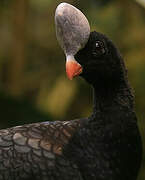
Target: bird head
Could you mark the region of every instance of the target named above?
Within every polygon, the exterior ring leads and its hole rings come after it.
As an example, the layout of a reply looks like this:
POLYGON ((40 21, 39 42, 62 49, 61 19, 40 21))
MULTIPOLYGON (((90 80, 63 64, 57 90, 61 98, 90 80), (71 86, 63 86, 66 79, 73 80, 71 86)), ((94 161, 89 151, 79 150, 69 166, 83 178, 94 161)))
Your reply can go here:
POLYGON ((55 13, 55 17, 56 31, 57 38, 66 56, 66 72, 69 79, 73 79, 73 77, 77 76, 81 76, 91 84, 94 85, 99 83, 99 85, 104 87, 104 85, 113 83, 113 85, 118 84, 119 80, 121 80, 124 75, 124 64, 119 52, 115 46, 112 41, 103 34, 98 32, 90 32, 90 28, 88 20, 82 12, 73 6, 69 4, 65 3, 61 3, 57 8, 55 13))

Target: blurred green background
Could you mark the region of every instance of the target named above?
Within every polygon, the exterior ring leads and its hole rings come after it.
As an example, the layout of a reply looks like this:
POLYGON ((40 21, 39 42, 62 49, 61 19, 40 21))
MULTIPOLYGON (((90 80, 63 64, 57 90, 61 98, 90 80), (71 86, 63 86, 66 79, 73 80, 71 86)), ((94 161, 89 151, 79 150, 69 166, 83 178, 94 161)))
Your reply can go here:
MULTIPOLYGON (((54 15, 56 6, 63 1, 55 0, 0 0, 0 115, 0 129, 22 124, 50 120, 67 120, 87 116, 91 113, 92 105, 92 93, 90 88, 84 81, 79 78, 70 81, 66 78, 65 71, 65 57, 56 40, 54 22, 54 15)), ((116 44, 122 53, 129 71, 129 79, 135 91, 136 110, 138 118, 138 122, 144 143, 145 139, 145 53, 145 0, 72 0, 65 0, 83 11, 88 18, 90 23, 91 29, 104 33, 110 37, 116 44)), ((138 180, 145 180, 145 157, 144 160, 138 180)))

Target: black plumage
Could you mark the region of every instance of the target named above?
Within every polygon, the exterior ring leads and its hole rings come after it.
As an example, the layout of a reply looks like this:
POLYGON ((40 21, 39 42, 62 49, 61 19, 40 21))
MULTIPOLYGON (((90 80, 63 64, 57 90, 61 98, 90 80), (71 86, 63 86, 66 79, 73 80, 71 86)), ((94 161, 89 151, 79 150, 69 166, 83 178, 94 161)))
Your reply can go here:
POLYGON ((68 121, 45 122, 21 126, 15 127, 0 131, 0 180, 27 180, 31 179, 40 180, 93 180, 136 180, 140 167, 142 155, 142 146, 141 139, 137 125, 137 119, 134 110, 134 99, 128 81, 127 72, 122 57, 113 43, 105 35, 95 32, 91 32, 88 41, 83 49, 79 50, 74 56, 77 62, 79 63, 83 70, 80 74, 93 88, 94 92, 94 102, 93 111, 90 117, 68 121))
POLYGON ((87 125, 83 128, 76 132, 74 136, 71 140, 72 144, 76 144, 74 149, 71 153, 71 148, 67 145, 66 151, 70 158, 73 157, 73 159, 79 166, 82 173, 81 173, 84 179, 105 180, 105 179, 116 180, 133 180, 137 179, 137 176, 141 162, 142 154, 142 145, 137 123, 137 119, 134 110, 134 98, 128 81, 127 72, 122 58, 118 50, 112 42, 103 34, 96 32, 92 32, 86 46, 75 55, 75 59, 80 63, 83 68, 82 77, 93 86, 94 92, 94 106, 92 115, 88 119, 87 125))

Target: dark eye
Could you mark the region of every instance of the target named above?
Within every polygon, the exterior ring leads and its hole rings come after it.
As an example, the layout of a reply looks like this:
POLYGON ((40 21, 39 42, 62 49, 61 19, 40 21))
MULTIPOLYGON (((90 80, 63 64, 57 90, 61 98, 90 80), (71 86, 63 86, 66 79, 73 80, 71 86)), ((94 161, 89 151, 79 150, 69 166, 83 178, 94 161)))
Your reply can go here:
POLYGON ((93 55, 98 56, 105 53, 104 43, 100 41, 96 41, 95 44, 94 50, 93 51, 93 55))
POLYGON ((103 49, 104 47, 103 42, 99 41, 96 41, 96 49, 99 50, 103 49))

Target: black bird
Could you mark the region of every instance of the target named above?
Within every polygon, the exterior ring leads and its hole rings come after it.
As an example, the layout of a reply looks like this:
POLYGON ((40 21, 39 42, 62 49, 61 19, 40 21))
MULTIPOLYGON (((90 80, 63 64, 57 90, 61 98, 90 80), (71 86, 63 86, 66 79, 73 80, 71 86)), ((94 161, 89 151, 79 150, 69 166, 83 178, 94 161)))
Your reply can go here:
POLYGON ((134 110, 134 98, 128 81, 127 72, 122 57, 112 41, 102 34, 97 32, 90 32, 89 24, 85 16, 76 8, 66 3, 62 3, 56 8, 55 18, 57 37, 67 57, 66 66, 67 77, 71 79, 76 76, 81 76, 94 88, 94 102, 93 111, 90 117, 67 121, 45 122, 19 126, 0 131, 0 180, 28 180, 32 179, 39 180, 127 180, 136 180, 140 167, 142 155, 142 146, 140 134, 137 125, 137 119, 134 110))

